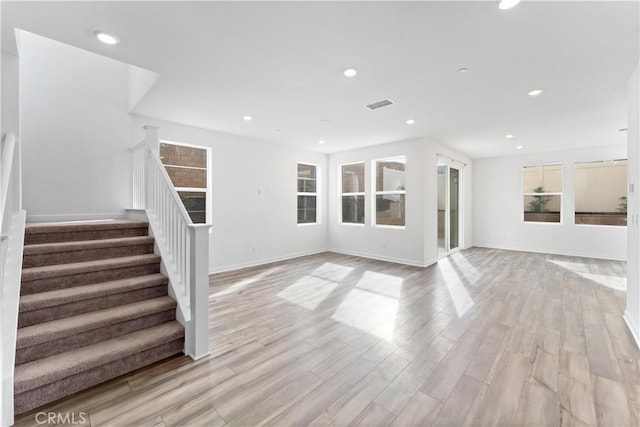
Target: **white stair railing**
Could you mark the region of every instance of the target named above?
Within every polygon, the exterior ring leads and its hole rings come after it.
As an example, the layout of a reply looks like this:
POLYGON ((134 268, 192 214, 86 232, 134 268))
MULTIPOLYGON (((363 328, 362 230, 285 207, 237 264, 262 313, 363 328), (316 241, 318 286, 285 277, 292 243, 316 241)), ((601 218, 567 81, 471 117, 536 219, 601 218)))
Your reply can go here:
POLYGON ((145 125, 146 139, 132 148, 132 176, 133 180, 132 201, 133 208, 145 210, 162 259, 162 264, 170 282, 170 292, 178 304, 178 319, 185 327, 185 353, 197 360, 209 353, 208 344, 208 230, 211 224, 193 224, 158 155, 159 145, 157 128, 145 125))
POLYGON ((2 335, 0 342, 0 371, 2 382, 0 388, 0 426, 12 425, 14 416, 13 407, 13 383, 21 273, 26 213, 22 208, 21 173, 21 153, 19 141, 14 134, 9 133, 4 136, 0 150, 0 324, 2 335))

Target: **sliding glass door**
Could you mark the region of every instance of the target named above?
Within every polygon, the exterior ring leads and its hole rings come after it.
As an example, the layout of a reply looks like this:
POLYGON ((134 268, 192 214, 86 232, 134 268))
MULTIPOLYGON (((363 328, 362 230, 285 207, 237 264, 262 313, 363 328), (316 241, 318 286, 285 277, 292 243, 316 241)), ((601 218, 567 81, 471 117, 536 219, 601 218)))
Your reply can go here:
POLYGON ((461 168, 463 164, 454 161, 450 159, 438 156, 437 169, 438 186, 437 211, 437 234, 438 258, 445 256, 460 247, 462 233, 461 226, 461 168))

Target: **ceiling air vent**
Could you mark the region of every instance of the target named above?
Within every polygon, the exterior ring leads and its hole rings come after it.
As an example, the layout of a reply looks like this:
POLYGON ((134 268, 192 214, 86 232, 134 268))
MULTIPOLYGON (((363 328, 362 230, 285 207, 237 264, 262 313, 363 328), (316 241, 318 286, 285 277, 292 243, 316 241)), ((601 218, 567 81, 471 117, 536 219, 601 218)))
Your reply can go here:
POLYGON ((365 107, 373 111, 374 110, 394 104, 393 101, 389 100, 390 99, 385 99, 368 105, 365 107))

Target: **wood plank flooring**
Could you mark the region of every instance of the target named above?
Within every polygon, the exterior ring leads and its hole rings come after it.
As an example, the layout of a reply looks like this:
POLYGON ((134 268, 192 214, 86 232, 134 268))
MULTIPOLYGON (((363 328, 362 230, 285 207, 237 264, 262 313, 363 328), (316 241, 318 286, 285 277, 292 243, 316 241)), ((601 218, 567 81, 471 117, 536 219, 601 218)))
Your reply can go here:
POLYGON ((610 261, 476 248, 454 254, 425 269, 328 253, 210 276, 210 356, 195 362, 184 356, 169 359, 39 409, 18 419, 16 426, 38 425, 38 412, 75 416, 76 425, 107 426, 430 426, 638 426, 640 407, 640 353, 622 319, 626 293, 606 286, 618 286, 625 276, 625 263, 610 261))

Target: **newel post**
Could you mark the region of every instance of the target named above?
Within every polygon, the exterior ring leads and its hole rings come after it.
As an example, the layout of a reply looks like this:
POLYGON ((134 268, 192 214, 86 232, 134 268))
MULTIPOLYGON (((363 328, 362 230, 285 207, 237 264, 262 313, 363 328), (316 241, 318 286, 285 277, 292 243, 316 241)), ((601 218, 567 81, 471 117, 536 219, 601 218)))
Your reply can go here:
POLYGON ((209 232, 210 224, 189 224, 190 242, 189 249, 190 275, 189 291, 191 317, 186 328, 185 351, 191 357, 196 360, 205 356, 209 353, 209 317, 208 312, 209 304, 209 232))
POLYGON ((144 125, 146 146, 151 150, 151 152, 157 155, 159 154, 159 135, 157 126, 148 125, 144 125))

